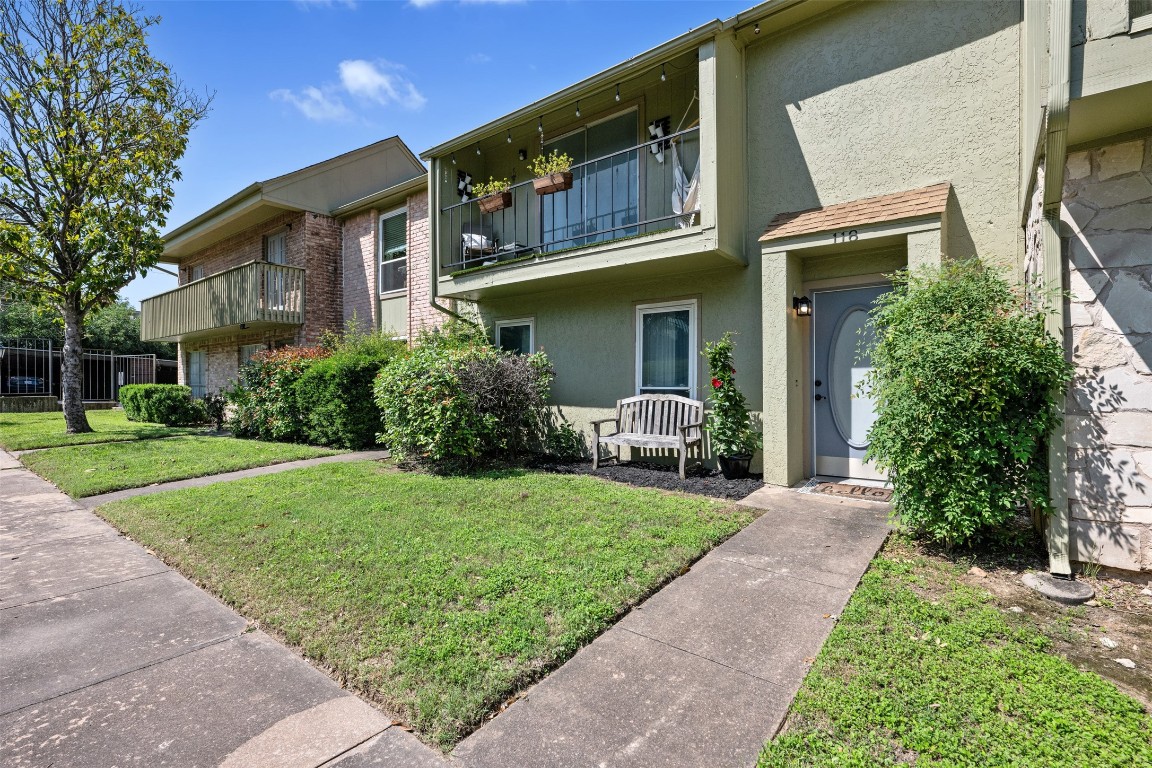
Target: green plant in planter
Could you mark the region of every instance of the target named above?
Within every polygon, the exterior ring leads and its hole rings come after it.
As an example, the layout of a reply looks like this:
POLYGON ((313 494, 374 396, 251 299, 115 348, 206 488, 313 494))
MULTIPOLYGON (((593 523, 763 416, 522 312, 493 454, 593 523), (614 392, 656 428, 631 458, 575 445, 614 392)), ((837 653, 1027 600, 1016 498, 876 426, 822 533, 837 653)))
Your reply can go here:
POLYGON ((568 172, 572 165, 572 158, 565 153, 561 154, 557 149, 550 154, 537 156, 531 161, 530 169, 534 176, 538 178, 548 177, 554 174, 568 172))
POLYGON ((711 410, 706 418, 713 451, 722 459, 738 458, 747 460, 761 446, 762 435, 753 428, 748 412, 746 398, 738 389, 735 382, 736 370, 733 363, 734 344, 731 338, 733 332, 726 332, 722 338, 715 342, 706 342, 704 354, 709 364, 711 392, 710 396, 711 410))
POLYGON ((474 196, 479 198, 501 193, 509 190, 512 184, 507 178, 497 179, 490 177, 487 182, 481 182, 473 185, 472 191, 474 196))

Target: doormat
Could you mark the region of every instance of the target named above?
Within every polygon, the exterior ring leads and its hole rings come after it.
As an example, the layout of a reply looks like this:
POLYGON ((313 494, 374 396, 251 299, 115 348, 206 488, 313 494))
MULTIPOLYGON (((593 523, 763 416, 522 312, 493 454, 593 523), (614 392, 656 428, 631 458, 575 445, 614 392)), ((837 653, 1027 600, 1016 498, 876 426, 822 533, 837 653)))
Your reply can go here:
POLYGON ((813 486, 809 492, 840 496, 846 496, 861 499, 880 502, 890 502, 892 495, 892 489, 844 483, 822 482, 813 486))

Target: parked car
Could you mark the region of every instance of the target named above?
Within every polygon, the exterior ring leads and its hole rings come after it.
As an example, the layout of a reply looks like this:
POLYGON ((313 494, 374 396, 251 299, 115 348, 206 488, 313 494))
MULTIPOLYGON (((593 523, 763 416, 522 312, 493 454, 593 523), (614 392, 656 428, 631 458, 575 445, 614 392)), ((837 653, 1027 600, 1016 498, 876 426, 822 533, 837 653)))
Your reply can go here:
POLYGON ((46 391, 45 379, 41 377, 31 376, 10 376, 7 380, 7 385, 6 390, 10 393, 37 393, 46 391))

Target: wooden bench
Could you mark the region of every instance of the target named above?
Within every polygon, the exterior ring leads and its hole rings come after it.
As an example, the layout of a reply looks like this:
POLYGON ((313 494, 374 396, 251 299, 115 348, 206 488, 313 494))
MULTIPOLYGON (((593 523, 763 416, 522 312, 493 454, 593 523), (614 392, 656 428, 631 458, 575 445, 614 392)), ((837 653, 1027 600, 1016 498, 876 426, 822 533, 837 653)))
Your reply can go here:
POLYGON ((620 400, 616 403, 616 417, 592 421, 596 439, 593 455, 593 471, 599 467, 599 448, 602 443, 616 446, 618 462, 621 446, 674 450, 679 451, 679 471, 681 479, 686 479, 685 469, 688 448, 702 443, 703 402, 676 395, 641 395, 620 400), (614 422, 617 430, 611 435, 601 435, 601 425, 614 422))

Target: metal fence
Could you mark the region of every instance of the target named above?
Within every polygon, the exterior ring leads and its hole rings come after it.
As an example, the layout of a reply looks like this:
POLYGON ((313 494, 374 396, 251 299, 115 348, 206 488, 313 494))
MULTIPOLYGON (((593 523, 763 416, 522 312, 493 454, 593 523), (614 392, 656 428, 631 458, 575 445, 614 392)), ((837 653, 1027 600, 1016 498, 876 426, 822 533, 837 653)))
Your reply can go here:
MULTIPOLYGON (((50 339, 0 338, 0 396, 8 397, 61 396, 61 364, 62 352, 50 339)), ((157 383, 157 361, 155 355, 118 355, 112 350, 83 349, 82 354, 82 398, 86 401, 117 401, 120 387, 129 384, 157 383)))

